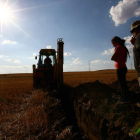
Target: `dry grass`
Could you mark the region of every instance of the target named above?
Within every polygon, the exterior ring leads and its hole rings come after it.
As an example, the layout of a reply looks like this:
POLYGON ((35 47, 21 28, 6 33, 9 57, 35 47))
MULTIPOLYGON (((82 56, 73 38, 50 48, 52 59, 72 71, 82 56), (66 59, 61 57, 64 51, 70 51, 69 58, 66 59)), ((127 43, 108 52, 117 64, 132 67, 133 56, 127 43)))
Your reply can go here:
POLYGON ((41 90, 33 90, 32 85, 32 77, 28 77, 28 75, 12 75, 2 76, 1 74, 0 79, 0 129, 1 135, 0 133, 0 138, 11 139, 33 138, 33 140, 35 136, 42 131, 46 130, 47 118, 46 120, 45 105, 46 104, 45 93, 41 90))
MULTIPOLYGON (((32 74, 9 74, 5 75, 0 75, 0 138, 7 139, 35 139, 39 133, 42 133, 46 131, 47 121, 47 119, 45 111, 45 103, 46 105, 45 93, 41 90, 34 90, 32 86, 33 84, 32 78, 32 74)), ((97 80, 104 83, 109 84, 117 80, 116 71, 114 70, 102 70, 104 71, 88 72, 64 72, 64 83, 68 84, 74 87, 80 84, 87 82, 93 82, 97 80)), ((128 71, 127 78, 129 81, 137 78, 136 73, 134 70, 132 71, 128 71)))
MULTIPOLYGON (((72 86, 74 86, 74 87, 86 82, 93 82, 97 80, 103 83, 110 84, 115 81, 117 80, 116 70, 99 70, 101 71, 89 72, 90 71, 84 72, 64 72, 64 83, 66 83, 72 86)), ((132 79, 137 79, 137 75, 135 70, 128 70, 128 72, 126 76, 126 80, 129 81, 134 80, 132 79)))
POLYGON ((38 90, 30 92, 24 94, 24 95, 19 94, 18 96, 12 97, 10 95, 6 102, 3 101, 1 104, 0 122, 1 126, 0 128, 2 135, 1 137, 4 138, 5 136, 9 139, 17 139, 28 138, 32 138, 34 139, 36 135, 38 135, 40 132, 45 131, 47 123, 47 120, 45 111, 45 107, 46 101, 44 92, 41 90, 38 90))

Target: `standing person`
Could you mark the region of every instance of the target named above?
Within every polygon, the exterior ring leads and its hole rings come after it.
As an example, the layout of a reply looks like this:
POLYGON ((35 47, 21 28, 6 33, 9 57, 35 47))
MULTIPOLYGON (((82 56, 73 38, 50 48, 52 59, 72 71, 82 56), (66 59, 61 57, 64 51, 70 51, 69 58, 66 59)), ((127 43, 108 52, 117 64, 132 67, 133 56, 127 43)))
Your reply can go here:
POLYGON ((134 44, 133 50, 134 64, 134 66, 137 72, 138 81, 139 85, 139 87, 136 92, 136 93, 140 93, 140 20, 136 21, 131 24, 131 31, 130 31, 133 36, 130 41, 132 44, 133 46, 134 44))
POLYGON ((111 58, 112 61, 115 61, 115 68, 117 71, 117 76, 120 83, 121 89, 121 98, 119 98, 123 101, 127 100, 129 96, 128 88, 127 87, 126 80, 127 68, 125 63, 126 63, 128 55, 130 58, 129 52, 125 45, 125 40, 120 38, 121 37, 116 36, 114 37, 113 37, 111 41, 113 46, 115 47, 114 53, 111 58))

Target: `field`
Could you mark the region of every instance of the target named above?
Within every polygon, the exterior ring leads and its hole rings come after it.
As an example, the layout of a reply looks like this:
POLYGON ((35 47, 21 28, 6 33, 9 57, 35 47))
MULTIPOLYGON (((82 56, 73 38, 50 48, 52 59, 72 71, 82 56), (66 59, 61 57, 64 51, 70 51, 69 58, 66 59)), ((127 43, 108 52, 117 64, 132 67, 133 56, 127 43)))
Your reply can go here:
MULTIPOLYGON (((35 90, 33 87, 32 74, 1 74, 0 77, 0 138, 7 139, 39 139, 36 137, 43 136, 47 130, 46 126, 48 125, 48 119, 45 111, 47 102, 48 102, 45 97, 46 97, 46 91, 44 91, 40 89, 35 90)), ((116 71, 114 70, 99 70, 101 71, 89 72, 64 72, 64 83, 71 86, 71 87, 75 87, 84 83, 93 82, 97 80, 102 83, 109 85, 113 82, 117 80, 116 71)), ((126 77, 127 81, 132 81, 133 79, 137 79, 136 71, 134 70, 129 70, 126 77)))

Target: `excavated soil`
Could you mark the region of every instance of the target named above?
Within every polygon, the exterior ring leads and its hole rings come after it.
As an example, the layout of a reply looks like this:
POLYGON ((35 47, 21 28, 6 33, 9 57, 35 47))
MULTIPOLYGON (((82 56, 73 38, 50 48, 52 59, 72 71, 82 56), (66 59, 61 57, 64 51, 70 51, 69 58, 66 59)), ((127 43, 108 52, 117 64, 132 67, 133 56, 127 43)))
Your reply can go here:
POLYGON ((119 102, 120 96, 120 86, 118 80, 109 85, 102 83, 98 81, 85 83, 80 85, 76 87, 72 87, 68 85, 64 84, 60 91, 58 92, 50 90, 47 91, 46 99, 47 101, 46 108, 45 112, 47 117, 47 128, 44 132, 37 135, 36 139, 61 140, 136 140, 140 139, 140 109, 137 105, 140 99, 140 95, 134 94, 134 92, 138 87, 138 83, 136 79, 131 81, 127 81, 127 84, 130 91, 131 99, 129 102, 119 102))
MULTIPOLYGON (((71 102, 73 103, 78 126, 81 131, 82 132, 91 140, 124 140, 135 140, 140 139, 139 131, 140 123, 140 108, 136 105, 138 104, 136 103, 140 101, 140 95, 134 93, 134 92, 138 87, 138 83, 136 79, 131 81, 127 81, 127 84, 130 91, 130 94, 131 98, 129 102, 121 102, 119 101, 120 97, 120 86, 118 81, 116 81, 109 85, 107 85, 98 81, 87 83, 82 84, 72 89, 70 94, 71 102)), ((64 93, 67 94, 67 92, 64 93)))

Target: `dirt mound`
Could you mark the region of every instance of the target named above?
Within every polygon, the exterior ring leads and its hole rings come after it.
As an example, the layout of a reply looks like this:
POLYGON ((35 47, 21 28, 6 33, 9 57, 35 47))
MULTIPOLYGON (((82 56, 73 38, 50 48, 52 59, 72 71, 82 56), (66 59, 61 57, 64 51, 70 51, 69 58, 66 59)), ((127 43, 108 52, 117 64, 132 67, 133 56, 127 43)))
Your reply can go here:
MULTIPOLYGON (((134 92, 134 91, 138 89, 138 81, 139 80, 135 79, 131 81, 127 81, 127 85, 130 91, 134 92)), ((121 90, 119 81, 117 81, 119 80, 115 81, 109 85, 111 88, 116 89, 117 92, 120 92, 121 90)))
MULTIPOLYGON (((118 94, 120 86, 118 81, 113 82, 111 85, 107 85, 98 81, 94 81, 96 82, 86 83, 82 84, 76 87, 72 90, 71 94, 73 97, 74 108, 75 110, 77 121, 79 126, 85 134, 87 134, 90 140, 106 139, 125 140, 139 139, 140 138, 139 133, 139 127, 140 122, 138 118, 140 118, 140 111, 138 107, 136 105, 136 101, 124 103, 119 101, 120 97, 118 94)), ((138 84, 136 79, 127 82, 127 84, 131 92, 137 88, 138 84)), ((138 101, 140 98, 140 96, 138 95, 133 94, 137 100, 138 101)))
POLYGON ((85 83, 78 86, 74 88, 73 93, 74 98, 76 98, 84 96, 90 96, 88 97, 94 100, 101 99, 99 100, 104 99, 108 97, 113 93, 115 92, 115 90, 109 86, 105 84, 100 82, 98 80, 94 82, 85 83))

